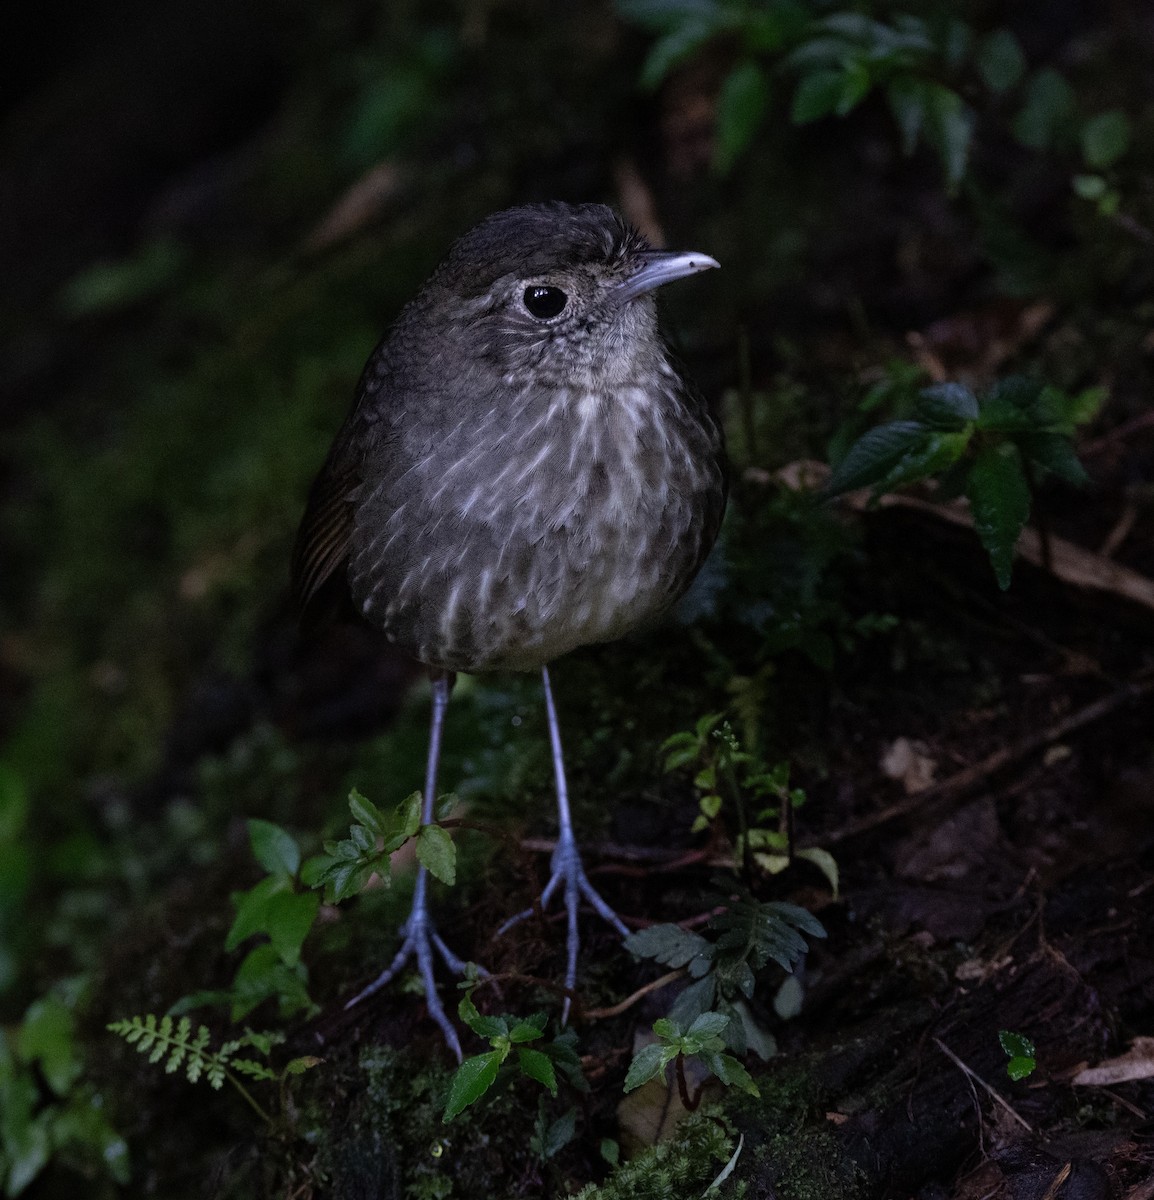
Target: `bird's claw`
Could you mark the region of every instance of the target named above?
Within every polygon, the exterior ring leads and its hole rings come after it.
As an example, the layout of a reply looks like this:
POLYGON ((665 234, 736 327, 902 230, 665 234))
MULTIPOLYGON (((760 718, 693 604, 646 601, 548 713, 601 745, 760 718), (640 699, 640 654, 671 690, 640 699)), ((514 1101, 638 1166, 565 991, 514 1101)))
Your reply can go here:
MULTIPOLYGON (((448 968, 457 975, 465 975, 469 966, 454 953, 437 933, 434 925, 425 908, 415 905, 408 919, 401 928, 402 944, 389 967, 344 1005, 347 1010, 373 995, 393 980, 405 964, 415 957, 425 992, 426 1004, 430 1015, 440 1028, 448 1045, 460 1063, 463 1056, 457 1032, 449 1019, 441 1002, 434 973, 435 954, 439 956, 448 968)), ((489 973, 474 963, 474 969, 482 978, 489 973)))
POLYGON ((551 858, 551 876, 542 892, 537 904, 518 913, 503 923, 496 933, 500 936, 535 912, 546 907, 559 888, 563 885, 568 926, 567 941, 567 962, 564 986, 566 993, 562 1013, 562 1024, 567 1021, 571 1004, 571 994, 575 985, 579 950, 578 913, 580 898, 584 898, 601 918, 609 924, 624 938, 631 933, 615 912, 592 885, 585 871, 575 838, 563 834, 559 839, 551 858))

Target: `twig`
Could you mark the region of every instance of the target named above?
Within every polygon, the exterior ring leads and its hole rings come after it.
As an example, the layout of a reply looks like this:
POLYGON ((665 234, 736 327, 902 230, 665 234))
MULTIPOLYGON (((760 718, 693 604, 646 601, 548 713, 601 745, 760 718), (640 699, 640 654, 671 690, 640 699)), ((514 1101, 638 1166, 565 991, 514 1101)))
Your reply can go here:
POLYGON ((1029 1133, 1034 1134, 1032 1126, 994 1089, 970 1068, 936 1036, 932 1039, 940 1050, 963 1072, 967 1078, 978 1085, 1029 1133))
POLYGON ((582 1017, 588 1021, 612 1018, 627 1010, 646 995, 663 987, 686 974, 686 968, 677 968, 646 984, 615 1005, 607 1007, 587 1010, 582 1013, 582 1017))
POLYGON ((824 835, 819 839, 822 846, 834 845, 879 827, 937 801, 958 801, 995 774, 1108 715, 1127 704, 1148 696, 1154 689, 1154 679, 1146 678, 1125 685, 1039 733, 1028 736, 1016 744, 999 750, 943 781, 824 835))
POLYGON ((1056 1200, 1059 1191, 1070 1176, 1072 1169, 1072 1162, 1067 1161, 1057 1173, 1049 1185, 1041 1200, 1056 1200))

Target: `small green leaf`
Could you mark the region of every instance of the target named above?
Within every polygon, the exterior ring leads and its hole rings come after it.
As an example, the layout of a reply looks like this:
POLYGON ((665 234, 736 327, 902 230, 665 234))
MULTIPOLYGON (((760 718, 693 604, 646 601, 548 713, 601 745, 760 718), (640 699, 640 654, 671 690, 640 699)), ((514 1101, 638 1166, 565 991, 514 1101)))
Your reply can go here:
POLYGON ((629 1067, 623 1087, 624 1092, 628 1093, 662 1074, 666 1066, 676 1055, 676 1051, 659 1042, 646 1045, 636 1054, 629 1067))
POLYGON ((716 24, 706 20, 688 20, 671 30, 654 43, 642 67, 639 80, 640 86, 646 90, 655 90, 674 68, 688 58, 716 33, 716 24))
POLYGON ((302 944, 313 925, 320 905, 320 896, 314 892, 293 893, 283 892, 271 897, 267 908, 265 932, 269 935, 272 944, 282 961, 290 965, 299 961, 302 944))
POLYGON ((302 1074, 326 1061, 318 1056, 307 1055, 293 1058, 285 1065, 282 1074, 288 1076, 296 1076, 302 1074))
POLYGON ((676 1022, 666 1017, 655 1020, 653 1027, 653 1033, 664 1041, 672 1041, 682 1037, 682 1029, 676 1022))
POLYGON ((522 1043, 538 1039, 542 1036, 547 1020, 546 1013, 538 1013, 530 1017, 516 1020, 512 1025, 509 1031, 509 1040, 513 1043, 522 1043))
POLYGON ((969 388, 957 383, 944 383, 920 390, 915 407, 915 415, 918 420, 934 428, 949 431, 959 431, 969 422, 977 420, 980 411, 976 396, 969 388))
POLYGON ((660 924, 632 933, 624 943, 629 952, 640 958, 651 958, 662 964, 673 967, 689 966, 691 974, 700 975, 703 971, 694 971, 695 962, 707 967, 715 949, 708 940, 700 935, 671 924, 660 924))
POLYGON ((476 1008, 470 993, 466 993, 459 1002, 458 1013, 463 1022, 479 1036, 491 1041, 497 1038, 508 1038, 509 1026, 505 1017, 480 1014, 476 1008))
POLYGON ((354 787, 349 793, 348 804, 354 820, 365 827, 375 835, 382 836, 386 833, 388 824, 386 817, 374 804, 365 797, 354 787))
POLYGON ((931 435, 931 431, 919 421, 893 421, 869 430, 851 446, 844 458, 836 465, 824 490, 824 495, 833 496, 875 484, 896 467, 903 457, 923 445, 931 435))
POLYGON ((1126 153, 1131 141, 1131 122, 1125 113, 1119 110, 1110 110, 1089 119, 1082 128, 1081 137, 1083 156, 1087 166, 1094 170, 1103 170, 1112 166, 1126 153))
POLYGON ((1031 497, 1018 452, 1012 443, 1005 442, 985 448, 975 461, 968 480, 967 491, 971 505, 975 529, 988 553, 1000 587, 1004 590, 1009 586, 1015 545, 1029 516, 1031 497))
POLYGON ((556 1120, 550 1124, 546 1132, 541 1149, 542 1157, 549 1159, 553 1157, 562 1149, 572 1141, 576 1131, 576 1123, 577 1111, 575 1107, 571 1107, 556 1120))
POLYGON ((1063 480, 1076 486, 1084 485, 1090 480, 1069 438, 1063 434, 1050 432, 1024 434, 1019 440, 1019 447, 1027 458, 1063 480))
POLYGON ((1106 179, 1096 174, 1079 174, 1072 179, 1072 186, 1075 194, 1084 199, 1094 201, 1100 200, 1107 193, 1108 187, 1106 179))
POLYGON ((455 885, 456 849, 449 833, 440 825, 426 825, 421 827, 417 839, 417 858, 435 878, 450 886, 455 885))
POLYGON ((1013 1057, 1007 1064, 1007 1074, 1011 1080, 1018 1081, 1029 1076, 1035 1071, 1037 1064, 1035 1058, 1013 1057))
POLYGON ((420 828, 421 822, 422 797, 420 792, 413 792, 396 807, 396 833, 404 838, 409 838, 415 836, 420 828))
POLYGON ((277 876, 270 875, 261 880, 252 888, 245 892, 234 893, 231 898, 237 911, 236 916, 225 939, 225 951, 231 951, 253 934, 266 931, 268 908, 273 896, 284 891, 289 885, 288 877, 283 875, 277 876))
POLYGON ((499 1051, 491 1051, 464 1060, 452 1078, 448 1097, 442 1119, 446 1123, 450 1122, 466 1107, 482 1096, 494 1082, 504 1055, 499 1051))
POLYGON ((553 1095, 557 1095, 557 1083, 553 1063, 545 1054, 532 1048, 520 1047, 518 1051, 518 1061, 521 1072, 545 1086, 553 1095))
MULTIPOLYGON (((66 1004, 56 996, 49 994, 33 1002, 26 1011, 16 1036, 16 1050, 22 1060, 29 1063, 38 1062, 45 1081, 57 1096, 65 1097, 83 1070, 83 1064, 75 1053, 74 1040, 75 1018, 66 1004)), ((0 1077, 0 1091, 4 1080, 0 1077)))
POLYGON ((1035 150, 1045 150, 1057 144, 1071 129, 1075 105, 1073 90, 1063 76, 1051 68, 1043 68, 1029 80, 1024 106, 1012 123, 1014 135, 1022 145, 1035 150))
POLYGON ((1011 1057, 1033 1057, 1037 1054, 1035 1044, 1027 1036, 1008 1030, 1001 1030, 998 1035, 1000 1044, 1004 1052, 1011 1057))
POLYGON ((1009 30, 999 28, 982 41, 977 53, 977 67, 987 86, 997 94, 1007 91, 1020 81, 1026 71, 1026 60, 1017 39, 1009 30))
POLYGON ((727 1086, 733 1086, 757 1098, 761 1093, 746 1068, 734 1057, 720 1052, 700 1056, 716 1077, 727 1086))
POLYGON ((255 857, 271 875, 290 878, 295 876, 300 864, 300 852, 296 842, 283 828, 271 822, 258 819, 250 819, 247 823, 250 840, 255 857))
POLYGON ((715 1011, 708 1011, 699 1015, 686 1030, 685 1037, 702 1040, 707 1038, 720 1036, 725 1030, 729 1023, 730 1017, 715 1011))
POLYGON ((764 73, 759 63, 749 60, 734 67, 722 86, 717 105, 714 163, 717 170, 723 174, 727 173, 752 140, 768 106, 769 92, 764 73))

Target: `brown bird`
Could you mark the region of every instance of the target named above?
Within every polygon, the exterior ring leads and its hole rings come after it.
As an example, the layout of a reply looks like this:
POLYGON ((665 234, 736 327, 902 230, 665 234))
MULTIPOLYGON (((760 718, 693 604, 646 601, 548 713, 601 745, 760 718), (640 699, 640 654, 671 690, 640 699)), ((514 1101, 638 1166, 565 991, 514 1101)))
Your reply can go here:
MULTIPOLYGON (((607 206, 551 203, 516 208, 490 216, 458 241, 367 362, 352 409, 313 486, 294 552, 294 587, 303 606, 337 580, 366 620, 431 670, 434 701, 421 820, 431 822, 444 717, 455 672, 541 670, 556 784, 559 834, 541 906, 563 889, 568 919, 566 989, 575 986, 581 896, 624 937, 629 932, 588 881, 574 837, 548 663, 578 646, 616 639, 669 607, 689 586, 717 535, 726 497, 721 432, 700 398, 682 377, 658 332, 653 290, 669 282, 719 265, 706 254, 657 251, 607 206)), ((350 1004, 384 987, 415 954, 431 1013, 460 1059, 460 1044, 435 990, 433 950, 457 973, 465 966, 436 933, 427 904, 427 871, 420 867, 402 945, 392 964, 350 1004)))

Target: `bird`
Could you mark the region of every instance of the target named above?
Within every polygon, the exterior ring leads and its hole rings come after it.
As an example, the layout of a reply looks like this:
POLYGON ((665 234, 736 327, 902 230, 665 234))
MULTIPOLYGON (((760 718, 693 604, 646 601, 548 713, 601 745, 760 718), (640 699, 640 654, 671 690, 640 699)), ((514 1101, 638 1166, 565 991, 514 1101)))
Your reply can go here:
MULTIPOLYGON (((293 554, 293 588, 304 611, 334 587, 351 601, 356 612, 430 672, 432 708, 421 820, 432 823, 445 714, 456 673, 541 672, 560 827, 540 908, 562 892, 567 920, 564 1023, 567 1019, 579 954, 578 912, 582 898, 624 938, 630 931, 589 882, 574 833, 549 664, 577 647, 610 641, 655 620, 686 591, 717 537, 727 498, 723 438, 719 423, 680 369, 659 332, 653 292, 665 284, 720 266, 706 253, 660 251, 607 205, 551 202, 518 206, 490 215, 458 239, 367 360, 353 404, 311 488, 293 554)), ((460 1041, 437 993, 435 956, 460 975, 466 966, 438 933, 429 909, 427 870, 419 866, 400 948, 390 966, 347 1003, 349 1008, 381 989, 415 957, 430 1014, 460 1062, 460 1041)), ((529 908, 504 922, 501 933, 536 910, 529 908)))

